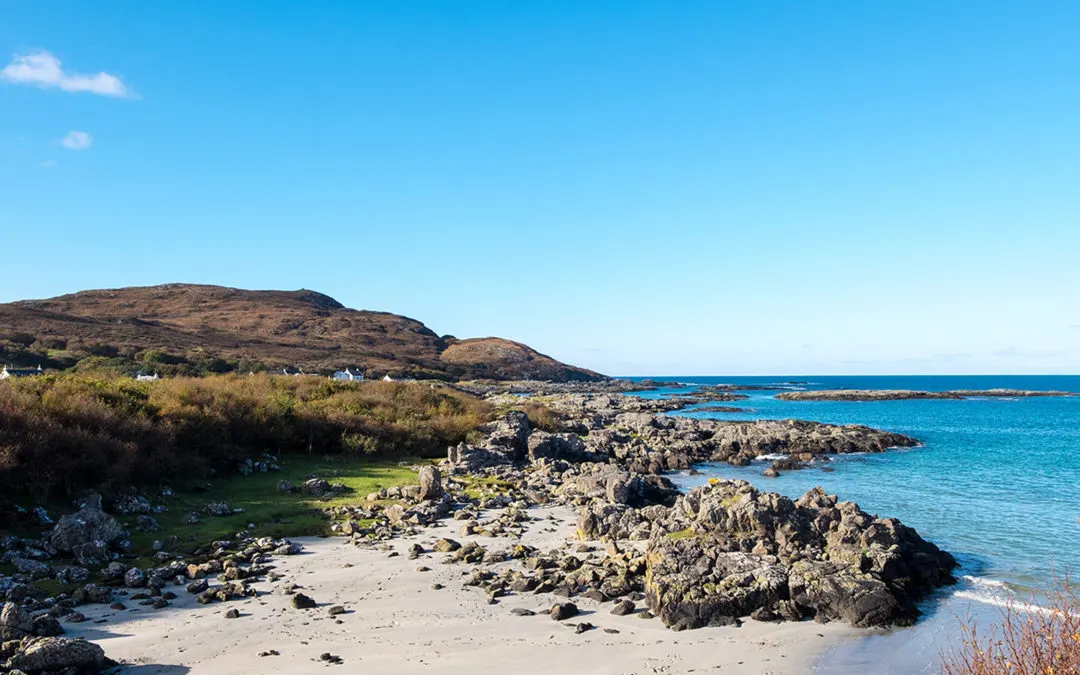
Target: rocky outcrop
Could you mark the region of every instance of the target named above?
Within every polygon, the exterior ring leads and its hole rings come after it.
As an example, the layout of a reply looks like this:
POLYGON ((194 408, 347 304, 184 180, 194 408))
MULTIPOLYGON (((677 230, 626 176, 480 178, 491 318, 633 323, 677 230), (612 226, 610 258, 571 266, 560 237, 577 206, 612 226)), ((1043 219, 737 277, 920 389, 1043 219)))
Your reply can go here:
POLYGON ((511 410, 495 421, 483 426, 480 430, 485 436, 484 447, 504 451, 512 460, 519 461, 525 459, 528 448, 528 443, 531 427, 527 414, 519 410, 511 410))
POLYGON ((617 413, 611 426, 591 432, 585 439, 589 449, 609 454, 632 470, 642 473, 659 473, 686 469, 703 462, 725 462, 743 466, 762 455, 785 455, 804 463, 823 459, 831 455, 865 452, 882 452, 893 447, 913 447, 919 444, 916 439, 859 425, 834 425, 796 420, 724 421, 634 413, 617 413))
POLYGON ((483 439, 477 446, 464 443, 449 448, 447 458, 451 469, 463 473, 478 473, 491 468, 523 462, 528 459, 530 434, 532 430, 527 415, 519 410, 511 410, 499 418, 481 427, 479 431, 483 434, 483 439))
POLYGON ((875 401, 920 399, 949 400, 956 400, 977 397, 1004 398, 1051 397, 1069 397, 1078 396, 1076 392, 1054 391, 1035 391, 998 388, 986 390, 954 390, 937 392, 910 390, 821 390, 784 392, 776 395, 776 399, 792 401, 875 401))
POLYGON ((725 624, 744 616, 790 619, 842 620, 859 627, 910 624, 918 614, 914 602, 934 588, 954 582, 951 572, 956 564, 953 558, 895 519, 872 518, 852 502, 840 502, 816 488, 795 501, 774 493, 760 492, 744 481, 722 481, 696 489, 679 499, 663 526, 668 532, 653 535, 647 552, 648 570, 645 591, 650 610, 675 629, 725 624))

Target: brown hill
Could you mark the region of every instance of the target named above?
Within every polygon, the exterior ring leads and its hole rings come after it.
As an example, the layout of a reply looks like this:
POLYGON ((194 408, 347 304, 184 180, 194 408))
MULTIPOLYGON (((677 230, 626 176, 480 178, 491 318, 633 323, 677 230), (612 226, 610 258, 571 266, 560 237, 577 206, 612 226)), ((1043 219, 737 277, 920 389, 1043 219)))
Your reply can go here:
POLYGON ((209 285, 169 284, 158 286, 86 291, 49 299, 0 304, 0 358, 16 363, 60 367, 102 365, 120 368, 152 364, 154 368, 184 372, 294 367, 310 372, 327 372, 347 367, 360 367, 370 376, 389 372, 397 376, 452 378, 533 379, 560 381, 604 379, 595 372, 563 364, 522 344, 497 338, 459 339, 434 333, 419 321, 389 313, 348 309, 331 297, 312 291, 250 291, 209 285))

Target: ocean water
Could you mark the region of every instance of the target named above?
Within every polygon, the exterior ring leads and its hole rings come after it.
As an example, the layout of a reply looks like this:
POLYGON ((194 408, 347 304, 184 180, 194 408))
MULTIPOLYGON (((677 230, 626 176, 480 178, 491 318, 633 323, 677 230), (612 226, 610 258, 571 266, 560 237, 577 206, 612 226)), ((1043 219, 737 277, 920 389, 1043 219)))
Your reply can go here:
MULTIPOLYGON (((748 409, 745 413, 696 413, 691 409, 674 414, 722 419, 801 419, 840 424, 861 424, 914 436, 922 446, 876 454, 844 456, 828 464, 831 471, 816 469, 786 472, 773 480, 760 475, 769 462, 762 459, 745 468, 716 463, 702 467, 705 476, 679 476, 676 482, 689 488, 713 476, 745 479, 759 487, 796 497, 815 485, 856 503, 870 513, 897 517, 958 558, 960 583, 923 603, 924 618, 913 628, 878 632, 826 653, 815 672, 836 675, 852 673, 935 673, 941 653, 960 643, 960 621, 973 619, 983 626, 997 621, 1003 603, 1038 601, 1038 593, 1053 578, 1080 569, 1080 398, 1042 398, 852 402, 779 401, 773 397, 776 391, 745 391, 749 399, 728 404, 748 409)), ((695 389, 699 384, 773 385, 794 389, 907 389, 930 390, 1007 388, 1080 392, 1080 376, 803 376, 795 377, 740 377, 654 378, 688 383, 686 387, 639 393, 652 398, 695 389)))

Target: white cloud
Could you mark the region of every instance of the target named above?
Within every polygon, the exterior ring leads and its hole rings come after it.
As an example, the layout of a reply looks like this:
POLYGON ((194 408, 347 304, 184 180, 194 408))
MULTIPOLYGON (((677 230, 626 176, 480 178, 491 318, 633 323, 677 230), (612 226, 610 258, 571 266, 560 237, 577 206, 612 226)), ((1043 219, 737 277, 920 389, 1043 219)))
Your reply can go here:
POLYGON ((58 166, 59 162, 55 160, 46 160, 39 163, 39 167, 44 168, 52 168, 58 166))
POLYGON ((45 88, 56 88, 70 92, 88 92, 104 96, 119 97, 132 97, 132 93, 119 77, 103 72, 87 75, 66 71, 62 68, 61 61, 46 50, 23 55, 15 54, 12 61, 0 73, 0 79, 17 84, 23 84, 45 88))
POLYGON ((61 144, 67 149, 76 151, 89 149, 93 142, 93 136, 87 132, 81 131, 71 131, 61 140, 61 144))

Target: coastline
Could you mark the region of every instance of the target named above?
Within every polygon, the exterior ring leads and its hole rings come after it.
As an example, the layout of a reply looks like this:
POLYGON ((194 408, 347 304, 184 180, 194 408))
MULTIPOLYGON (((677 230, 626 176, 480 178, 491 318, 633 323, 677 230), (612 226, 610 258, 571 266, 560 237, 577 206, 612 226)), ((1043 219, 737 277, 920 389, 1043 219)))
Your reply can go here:
MULTIPOLYGON (((374 673, 445 673, 538 675, 551 672, 602 673, 681 673, 719 669, 732 673, 790 675, 810 673, 826 650, 867 633, 836 622, 823 625, 811 621, 770 623, 748 620, 740 627, 720 627, 681 632, 669 631, 659 620, 610 614, 613 603, 574 598, 583 614, 565 622, 556 622, 541 612, 566 599, 550 594, 512 594, 491 605, 482 590, 462 586, 469 566, 440 563, 445 554, 427 553, 412 561, 404 553, 412 543, 430 544, 440 537, 453 537, 461 542, 476 541, 493 548, 492 538, 478 535, 461 536, 452 522, 387 542, 396 556, 375 546, 358 547, 343 538, 303 538, 304 554, 274 559, 280 581, 254 583, 260 595, 224 604, 198 605, 195 596, 182 593, 166 610, 115 611, 102 604, 85 607, 86 622, 67 626, 69 637, 85 637, 103 646, 111 657, 131 665, 124 671, 146 675, 226 675, 254 672, 319 673, 328 666, 318 657, 327 652, 342 659, 344 665, 374 673), (319 603, 316 609, 294 610, 281 590, 293 582, 319 603), (572 624, 592 623, 596 628, 577 635, 572 624), (340 603, 347 613, 330 618, 328 608, 340 603), (538 611, 535 616, 512 615, 514 607, 538 611), (239 609, 239 619, 223 618, 228 609, 239 609), (258 653, 276 649, 281 655, 258 657, 258 653)), ((533 507, 520 540, 498 540, 507 547, 520 543, 544 549, 581 543, 574 538, 576 515, 570 507, 533 507)))
MULTIPOLYGON (((709 460, 749 469, 752 460, 774 451, 793 459, 790 473, 838 455, 880 455, 916 439, 860 425, 834 425, 794 420, 726 421, 667 416, 672 402, 615 394, 564 393, 540 399, 563 416, 564 433, 531 428, 525 413, 513 410, 483 427, 484 441, 451 447, 441 469, 448 472, 446 494, 432 466, 420 466, 420 487, 366 497, 371 505, 336 508, 336 531, 350 538, 306 539, 307 555, 275 557, 270 568, 251 557, 247 585, 255 594, 223 605, 198 605, 197 591, 171 590, 162 609, 86 607, 84 623, 65 622, 68 637, 93 639, 113 658, 138 666, 141 672, 248 672, 257 657, 259 672, 295 672, 332 663, 361 663, 377 672, 423 672, 437 659, 440 672, 502 672, 508 663, 528 674, 568 668, 578 672, 688 672, 722 666, 734 672, 813 673, 827 652, 884 634, 868 627, 913 621, 914 610, 890 597, 880 578, 843 576, 847 558, 838 567, 815 551, 868 550, 868 527, 902 544, 901 550, 936 557, 940 552, 897 521, 886 522, 813 490, 797 500, 798 515, 785 509, 784 496, 760 493, 744 481, 710 481, 708 489, 678 496, 667 476, 709 460), (486 548, 468 564, 442 565, 447 555, 429 553, 440 536, 486 548), (619 597, 661 615, 651 620, 610 614, 619 597), (313 610, 295 610, 282 590, 295 583, 319 604, 313 610), (582 609, 580 617, 554 622, 546 612, 569 598, 582 609), (871 584, 875 606, 850 604, 856 584, 871 584), (690 572, 719 559, 738 567, 753 561, 753 580, 741 578, 750 568, 716 566, 703 577, 690 572), (544 593, 510 584, 523 565, 544 593), (836 521, 845 539, 829 543, 829 531, 817 524, 836 521), (806 542, 804 551, 778 545, 779 537, 806 542), (814 594, 822 577, 831 585, 827 596, 814 594), (479 494, 467 484, 477 479, 490 487, 479 494), (506 555, 519 544, 535 550, 521 555, 506 555), (402 555, 417 547, 428 552, 415 559, 402 555), (390 506, 373 503, 389 497, 404 501, 390 506), (329 607, 340 604, 346 611, 331 618, 329 607), (756 533, 753 542, 738 534, 748 528, 756 533), (716 588, 704 597, 687 589, 716 588)), ((942 554, 939 568, 919 568, 925 588, 950 582, 951 557, 942 554)), ((513 405, 522 399, 501 394, 487 396, 496 405, 513 405)), ((889 546, 871 545, 882 560, 889 546)), ((117 591, 122 602, 135 591, 117 591)))

